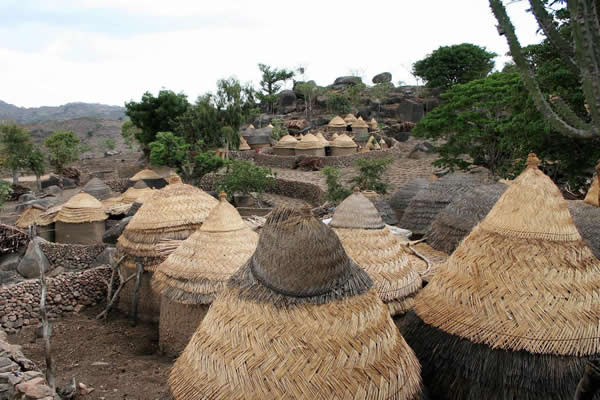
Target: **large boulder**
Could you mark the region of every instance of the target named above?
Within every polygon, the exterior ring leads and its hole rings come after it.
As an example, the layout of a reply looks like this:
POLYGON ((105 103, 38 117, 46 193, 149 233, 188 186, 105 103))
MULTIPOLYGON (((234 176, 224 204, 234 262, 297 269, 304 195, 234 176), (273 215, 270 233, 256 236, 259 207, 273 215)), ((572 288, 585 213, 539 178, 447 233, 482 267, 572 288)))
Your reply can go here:
POLYGON ((123 219, 118 223, 114 226, 105 232, 103 236, 103 242, 109 244, 115 244, 127 225, 130 221, 132 217, 128 217, 123 219))
POLYGON ((50 196, 40 199, 33 200, 22 203, 15 206, 15 210, 18 212, 22 212, 27 208, 34 205, 38 205, 45 209, 47 209, 57 204, 58 200, 55 196, 50 196))
POLYGON ((34 195, 31 193, 27 193, 20 195, 18 199, 18 202, 21 203, 34 200, 36 199, 35 195, 34 195))
POLYGON ((285 114, 296 111, 296 102, 297 98, 295 92, 292 90, 284 90, 279 93, 278 107, 277 108, 279 113, 285 114))
POLYGON ((360 77, 354 76, 343 76, 335 79, 334 84, 335 85, 354 85, 362 83, 362 79, 360 77))
POLYGON ((393 118, 398 119, 403 121, 418 122, 423 118, 425 110, 424 104, 410 100, 404 100, 400 102, 392 104, 386 104, 381 107, 381 116, 388 118, 393 118))
POLYGON ((16 271, 19 264, 21 260, 22 254, 16 253, 10 253, 0 257, 0 271, 16 271))
POLYGON ((57 196, 61 194, 64 191, 60 187, 56 185, 54 185, 47 187, 44 191, 45 193, 57 196))
POLYGON ((61 187, 62 183, 60 178, 57 176, 53 174, 51 174, 48 178, 41 181, 42 190, 43 189, 45 189, 51 186, 56 186, 61 187))
POLYGON ((392 81, 392 74, 388 72, 383 72, 376 75, 372 78, 372 82, 375 84, 386 83, 388 83, 392 81))
POLYGON ((47 258, 43 252, 40 245, 44 240, 38 237, 37 237, 30 241, 26 252, 18 265, 17 270, 23 277, 30 279, 39 277, 41 267, 46 273, 50 268, 50 264, 47 258))

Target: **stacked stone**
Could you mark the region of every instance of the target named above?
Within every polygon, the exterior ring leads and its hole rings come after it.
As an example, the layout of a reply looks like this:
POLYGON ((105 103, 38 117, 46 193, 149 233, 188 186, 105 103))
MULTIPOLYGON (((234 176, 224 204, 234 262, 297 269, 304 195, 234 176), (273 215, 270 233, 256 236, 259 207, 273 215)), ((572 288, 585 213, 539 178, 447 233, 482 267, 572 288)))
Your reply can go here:
POLYGON ((129 180, 126 178, 122 178, 118 179, 106 180, 104 183, 114 192, 119 193, 123 193, 127 188, 127 187, 129 180))
POLYGON ((107 244, 85 245, 62 244, 47 242, 42 242, 40 246, 51 265, 53 270, 60 267, 67 271, 81 270, 88 269, 92 266, 97 257, 106 249, 107 244))
MULTIPOLYGON (((111 268, 107 266, 99 267, 79 272, 66 273, 54 278, 47 278, 48 293, 47 300, 47 312, 50 319, 57 318, 67 313, 79 312, 87 306, 93 306, 106 300, 107 287, 105 282, 110 280, 111 268)), ((0 327, 10 334, 16 333, 24 326, 39 325, 39 307, 41 288, 39 280, 33 279, 0 288, 0 327)))

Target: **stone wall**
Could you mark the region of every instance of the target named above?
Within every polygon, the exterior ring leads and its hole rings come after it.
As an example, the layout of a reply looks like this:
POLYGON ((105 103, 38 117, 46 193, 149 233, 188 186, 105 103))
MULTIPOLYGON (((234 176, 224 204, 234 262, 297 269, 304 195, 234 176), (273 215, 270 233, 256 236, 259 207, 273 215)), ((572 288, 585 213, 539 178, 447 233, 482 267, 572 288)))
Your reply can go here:
MULTIPOLYGON (((48 317, 52 319, 57 318, 66 313, 78 312, 87 306, 93 306, 106 300, 107 287, 105 281, 110 282, 111 268, 107 266, 102 266, 84 271, 66 273, 53 278, 47 278, 48 293, 47 302, 48 317)), ((33 279, 0 288, 0 327, 10 334, 18 332, 22 327, 39 324, 39 306, 41 287, 39 280, 33 279)))
POLYGON ((89 245, 90 246, 82 245, 64 244, 48 242, 41 242, 40 246, 43 252, 52 266, 52 269, 62 268, 66 271, 84 270, 90 268, 98 256, 106 249, 107 245, 103 244, 89 245))
POLYGON ((118 179, 112 179, 104 181, 105 184, 114 192, 119 193, 123 193, 127 188, 128 182, 129 182, 128 178, 120 178, 118 179))

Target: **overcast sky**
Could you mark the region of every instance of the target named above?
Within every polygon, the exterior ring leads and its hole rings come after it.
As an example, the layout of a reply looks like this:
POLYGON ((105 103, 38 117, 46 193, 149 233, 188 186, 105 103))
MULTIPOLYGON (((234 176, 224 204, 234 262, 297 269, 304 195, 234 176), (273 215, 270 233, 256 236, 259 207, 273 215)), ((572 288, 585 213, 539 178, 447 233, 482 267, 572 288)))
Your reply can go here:
MULTIPOLYGON (((410 72, 412 64, 440 46, 470 42, 482 46, 503 56, 495 60, 499 69, 507 59, 504 55, 508 50, 505 39, 499 36, 487 0, 380 0, 360 1, 304 0, 300 1, 262 0, 0 0, 0 100, 20 106, 31 107, 79 101, 121 105, 131 99, 138 100, 145 91, 156 92, 162 88, 185 92, 191 100, 207 91, 214 91, 216 79, 233 76, 245 82, 252 81, 257 85, 261 77, 256 64, 260 62, 279 67, 295 68, 301 65, 306 68, 306 77, 322 85, 330 84, 337 76, 359 73, 370 83, 372 75, 384 71, 392 72, 394 83, 415 84, 410 72)), ((507 6, 523 44, 539 42, 534 19, 526 10, 526 2, 518 2, 507 6)))

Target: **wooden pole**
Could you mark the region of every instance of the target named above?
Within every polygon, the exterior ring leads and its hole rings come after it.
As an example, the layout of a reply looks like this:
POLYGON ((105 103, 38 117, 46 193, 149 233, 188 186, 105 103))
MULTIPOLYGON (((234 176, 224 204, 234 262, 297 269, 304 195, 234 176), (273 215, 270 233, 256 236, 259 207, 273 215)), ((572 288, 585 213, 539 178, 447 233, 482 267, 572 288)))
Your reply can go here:
POLYGON ((137 320, 137 313, 139 297, 139 293, 143 271, 143 267, 139 260, 136 260, 136 280, 135 287, 133 295, 132 309, 131 320, 131 326, 136 326, 137 320))
POLYGON ((40 263, 40 278, 41 288, 40 311, 42 326, 42 335, 44 344, 44 348, 46 365, 46 379, 53 392, 55 392, 56 386, 53 361, 51 353, 51 342, 50 344, 51 328, 48 320, 46 306, 47 288, 43 263, 40 263))

